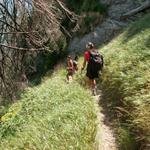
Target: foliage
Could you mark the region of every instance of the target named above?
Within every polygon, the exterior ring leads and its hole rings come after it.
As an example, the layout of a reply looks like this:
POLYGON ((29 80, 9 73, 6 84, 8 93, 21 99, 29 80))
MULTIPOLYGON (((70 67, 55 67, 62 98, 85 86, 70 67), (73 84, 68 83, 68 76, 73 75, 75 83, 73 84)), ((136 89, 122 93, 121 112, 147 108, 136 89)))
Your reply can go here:
MULTIPOLYGON (((131 25, 125 32, 102 49, 105 59, 105 68, 103 74, 102 84, 104 95, 105 100, 109 106, 109 110, 113 110, 121 122, 121 126, 124 126, 129 129, 133 133, 136 138, 137 142, 141 142, 141 149, 147 146, 150 141, 150 112, 149 114, 150 106, 150 70, 149 72, 150 64, 150 13, 143 18, 136 22, 131 25)), ((121 142, 122 150, 126 144, 121 142)), ((117 139, 121 138, 119 135, 117 139)))
MULTIPOLYGON (((92 0, 92 2, 89 0, 79 0, 78 2, 75 0, 65 0, 65 2, 68 7, 69 8, 78 15, 79 15, 79 19, 78 19, 76 28, 73 31, 74 34, 78 36, 81 36, 92 31, 94 27, 95 27, 102 22, 104 14, 105 14, 107 9, 106 8, 105 6, 101 4, 98 0, 92 0)), ((71 23, 66 20, 63 23, 63 25, 67 28, 68 28, 72 27, 72 23, 71 23)))
POLYGON ((0 150, 6 149, 10 150, 15 149, 36 149, 65 150, 69 150, 80 149, 89 150, 94 149, 95 134, 96 126, 95 122, 96 120, 96 116, 94 111, 94 106, 92 98, 88 92, 81 87, 78 83, 74 82, 68 84, 64 81, 66 73, 63 69, 62 71, 56 72, 50 79, 49 77, 45 78, 42 84, 38 86, 33 88, 29 88, 22 96, 21 101, 14 103, 8 110, 6 114, 1 117, 0 136, 0 150))
POLYGON ((92 2, 89 0, 79 0, 78 2, 75 0, 65 0, 66 4, 68 5, 70 9, 74 11, 75 13, 80 14, 83 12, 100 12, 102 13, 106 11, 106 7, 105 9, 104 5, 100 4, 101 3, 96 0, 92 0, 92 2))
MULTIPOLYGON (((58 54, 62 49, 62 40, 65 44, 65 37, 64 33, 68 33, 61 24, 61 21, 64 17, 69 15, 69 21, 73 19, 74 14, 65 7, 61 1, 57 0, 56 1, 50 0, 49 1, 45 0, 27 0, 23 1, 17 0, 0 0, 0 33, 1 31, 0 38, 0 97, 6 98, 15 99, 17 93, 20 88, 17 83, 22 81, 22 76, 23 76, 36 70, 35 65, 35 59, 39 52, 47 51, 52 53, 56 50, 58 54)), ((2 102, 0 98, 0 105, 2 102)))
MULTIPOLYGON (((48 52, 42 52, 38 53, 35 59, 35 65, 36 71, 37 72, 28 74, 28 76, 30 83, 31 87, 33 85, 37 85, 41 83, 41 79, 46 75, 46 73, 51 71, 51 73, 52 73, 55 66, 58 62, 59 61, 65 57, 66 57, 67 53, 66 49, 65 51, 66 45, 66 39, 62 39, 58 41, 58 45, 57 49, 59 49, 59 51, 55 51, 50 53, 48 52)), ((53 47, 53 45, 51 44, 49 45, 53 47)), ((28 66, 27 64, 26 66, 28 66)))
POLYGON ((119 135, 118 140, 119 145, 121 148, 121 150, 137 150, 139 145, 137 143, 136 145, 136 140, 134 136, 135 135, 132 135, 128 129, 129 128, 125 128, 124 126, 119 126, 118 130, 117 131, 117 135, 119 135))

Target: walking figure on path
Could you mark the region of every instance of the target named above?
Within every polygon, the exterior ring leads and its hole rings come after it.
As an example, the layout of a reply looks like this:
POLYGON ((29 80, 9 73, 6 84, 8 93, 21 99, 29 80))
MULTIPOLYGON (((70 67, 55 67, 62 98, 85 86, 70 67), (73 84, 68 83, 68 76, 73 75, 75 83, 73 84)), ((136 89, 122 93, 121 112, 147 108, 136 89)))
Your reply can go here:
POLYGON ((73 77, 74 70, 73 61, 70 55, 67 57, 67 81, 70 82, 72 81, 73 77))
POLYGON ((87 51, 85 51, 84 55, 84 59, 83 66, 81 70, 85 70, 84 69, 87 63, 86 74, 86 75, 89 79, 89 85, 92 91, 92 94, 95 95, 96 95, 96 91, 97 87, 96 85, 96 81, 95 79, 99 77, 99 72, 102 70, 103 66, 103 56, 94 48, 94 44, 90 42, 88 42, 87 46, 86 44, 87 51))

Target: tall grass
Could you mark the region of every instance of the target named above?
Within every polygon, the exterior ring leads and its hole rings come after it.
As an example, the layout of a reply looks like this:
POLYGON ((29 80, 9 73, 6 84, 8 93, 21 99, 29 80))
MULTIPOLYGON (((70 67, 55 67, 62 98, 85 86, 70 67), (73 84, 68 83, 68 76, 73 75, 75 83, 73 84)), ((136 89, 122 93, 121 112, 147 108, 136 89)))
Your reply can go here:
POLYGON ((148 147, 148 145, 150 142, 150 81, 150 14, 145 16, 145 17, 134 23, 122 34, 117 38, 115 39, 109 44, 102 49, 105 59, 105 68, 103 74, 102 84, 104 95, 105 100, 108 106, 110 106, 107 108, 115 113, 119 121, 120 127, 121 128, 118 132, 118 139, 123 150, 132 149, 141 149, 143 150, 148 147), (141 147, 135 147, 140 145, 131 142, 129 141, 136 141, 136 143, 140 143, 141 147), (135 137, 134 140, 130 140, 130 136, 135 137))
POLYGON ((14 149, 18 150, 23 149, 29 150, 33 149, 40 150, 72 150, 79 149, 90 150, 94 149, 95 138, 96 120, 96 116, 94 111, 94 107, 93 100, 88 91, 84 89, 77 83, 67 84, 64 79, 66 74, 63 70, 56 73, 50 78, 45 79, 42 84, 38 86, 33 88, 29 88, 22 96, 21 100, 13 104, 8 110, 1 118, 0 133, 0 149, 3 150, 5 149, 10 150, 14 149))

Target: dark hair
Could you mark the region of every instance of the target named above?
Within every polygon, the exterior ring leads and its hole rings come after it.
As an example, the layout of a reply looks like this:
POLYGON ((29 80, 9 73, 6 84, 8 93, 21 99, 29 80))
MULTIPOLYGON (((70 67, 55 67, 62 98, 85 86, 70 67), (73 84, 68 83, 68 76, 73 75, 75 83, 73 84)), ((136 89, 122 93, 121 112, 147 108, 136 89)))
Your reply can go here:
POLYGON ((77 54, 74 59, 74 60, 78 61, 78 57, 79 58, 77 54))
POLYGON ((94 44, 92 42, 88 42, 86 46, 87 47, 91 49, 94 48, 94 44))

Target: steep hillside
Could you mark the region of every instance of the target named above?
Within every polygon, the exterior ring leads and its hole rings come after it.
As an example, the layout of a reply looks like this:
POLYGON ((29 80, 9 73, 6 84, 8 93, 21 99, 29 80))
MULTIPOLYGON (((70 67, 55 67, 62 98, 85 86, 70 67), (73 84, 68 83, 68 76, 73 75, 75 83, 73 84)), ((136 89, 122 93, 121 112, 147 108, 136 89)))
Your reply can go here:
POLYGON ((117 118, 116 121, 119 127, 118 131, 118 140, 120 144, 121 150, 132 150, 136 149, 141 150, 150 149, 150 144, 149 146, 150 140, 150 108, 150 13, 138 21, 132 24, 125 32, 115 39, 109 44, 100 50, 103 52, 105 59, 105 68, 103 72, 102 79, 103 96, 107 106, 107 110, 112 114, 116 113, 113 117, 117 118))
POLYGON ((89 150, 94 149, 95 140, 96 122, 96 114, 94 110, 94 104, 90 95, 89 92, 84 89, 77 83, 67 84, 64 79, 66 74, 63 70, 55 73, 52 77, 48 77, 42 84, 38 86, 33 88, 29 88, 22 96, 21 100, 13 104, 5 114, 1 116, 0 123, 0 150, 4 150, 5 149, 9 150, 16 149, 16 150, 23 149, 36 149, 43 150, 41 149, 54 150, 69 150, 80 149, 89 150))

